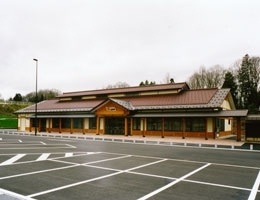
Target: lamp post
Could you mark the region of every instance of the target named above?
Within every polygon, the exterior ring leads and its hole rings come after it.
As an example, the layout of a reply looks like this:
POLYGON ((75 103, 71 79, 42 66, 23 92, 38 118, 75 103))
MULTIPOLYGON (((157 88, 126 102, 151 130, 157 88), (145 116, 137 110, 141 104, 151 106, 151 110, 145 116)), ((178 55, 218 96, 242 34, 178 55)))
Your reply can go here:
POLYGON ((37 116, 37 110, 38 96, 37 91, 38 93, 37 89, 38 91, 38 60, 34 58, 33 60, 36 62, 36 89, 35 94, 36 92, 35 101, 35 137, 37 134, 38 123, 37 119, 38 121, 37 116))

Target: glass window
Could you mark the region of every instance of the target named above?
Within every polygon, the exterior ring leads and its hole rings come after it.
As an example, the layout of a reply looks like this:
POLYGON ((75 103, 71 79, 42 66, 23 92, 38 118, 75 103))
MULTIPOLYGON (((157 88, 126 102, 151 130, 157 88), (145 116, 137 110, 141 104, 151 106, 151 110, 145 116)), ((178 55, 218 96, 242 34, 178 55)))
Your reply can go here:
MULTIPOLYGON (((37 127, 39 127, 39 124, 37 123, 36 125, 36 122, 35 118, 31 118, 31 121, 32 127, 36 127, 37 124, 37 127)), ((37 122, 39 121, 37 118, 37 122)))
POLYGON ((162 118, 147 118, 147 130, 150 131, 158 131, 162 130, 162 118))
POLYGON ((202 132, 206 131, 206 123, 204 118, 187 118, 186 121, 186 131, 195 132, 202 132))
POLYGON ((96 117, 94 118, 89 118, 89 129, 96 129, 96 124, 97 118, 96 117))
POLYGON ((71 128, 71 119, 69 118, 62 118, 61 121, 61 128, 71 128))
POLYGON ((74 118, 73 121, 73 128, 82 129, 83 127, 83 119, 81 118, 74 118))
POLYGON ((133 118, 133 130, 140 130, 141 120, 141 118, 133 118))
POLYGON ((59 118, 53 118, 52 121, 52 128, 59 128, 59 118))
POLYGON ((217 119, 216 122, 217 131, 219 132, 220 131, 225 131, 225 119, 217 119))
POLYGON ((182 119, 180 118, 165 118, 164 121, 164 129, 167 131, 182 131, 182 119))

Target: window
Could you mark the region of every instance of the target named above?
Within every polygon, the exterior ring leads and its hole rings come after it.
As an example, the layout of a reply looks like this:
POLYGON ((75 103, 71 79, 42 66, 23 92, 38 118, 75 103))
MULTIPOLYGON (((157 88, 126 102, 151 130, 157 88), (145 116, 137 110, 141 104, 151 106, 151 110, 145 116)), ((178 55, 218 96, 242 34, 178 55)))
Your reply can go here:
POLYGON ((33 118, 31 119, 32 127, 36 127, 36 124, 38 128, 39 127, 39 123, 38 125, 39 121, 37 118, 37 123, 38 121, 37 125, 36 122, 35 118, 33 118))
POLYGON ((225 120, 223 119, 217 119, 216 122, 217 132, 221 131, 225 131, 225 120))
POLYGON ((52 128, 59 128, 59 118, 53 118, 52 121, 52 128))
POLYGON ((141 124, 141 118, 133 118, 133 130, 141 130, 140 126, 141 124))
POLYGON ((81 118, 74 118, 73 121, 73 128, 82 129, 83 127, 83 119, 81 118))
POLYGON ((164 121, 164 129, 167 131, 182 131, 182 119, 180 118, 165 118, 164 121))
POLYGON ((69 118, 62 118, 61 121, 61 128, 71 128, 71 119, 69 118))
POLYGON ((97 119, 95 118, 89 118, 89 129, 96 129, 96 123, 97 119))
POLYGON ((206 131, 206 123, 204 118, 187 118, 186 121, 186 131, 195 132, 202 132, 206 131))
POLYGON ((158 131, 162 130, 162 118, 147 118, 147 130, 150 131, 158 131))

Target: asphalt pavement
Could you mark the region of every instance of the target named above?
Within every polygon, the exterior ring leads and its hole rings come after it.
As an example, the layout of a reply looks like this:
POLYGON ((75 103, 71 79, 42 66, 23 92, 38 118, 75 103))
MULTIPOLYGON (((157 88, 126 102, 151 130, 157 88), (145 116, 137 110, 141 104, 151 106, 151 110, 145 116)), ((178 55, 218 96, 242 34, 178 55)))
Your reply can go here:
POLYGON ((260 200, 259 186, 260 182, 260 169, 259 150, 247 143, 235 141, 232 137, 223 139, 210 139, 186 138, 156 137, 101 135, 89 134, 84 135, 80 134, 38 133, 36 137, 34 133, 0 130, 0 147, 1 151, 0 158, 0 199, 9 200, 27 199, 25 200, 40 199, 48 200, 53 199, 57 200, 72 199, 138 199, 142 200, 149 199, 176 199, 180 200, 191 199, 220 199, 231 200, 235 199, 246 200, 260 200))

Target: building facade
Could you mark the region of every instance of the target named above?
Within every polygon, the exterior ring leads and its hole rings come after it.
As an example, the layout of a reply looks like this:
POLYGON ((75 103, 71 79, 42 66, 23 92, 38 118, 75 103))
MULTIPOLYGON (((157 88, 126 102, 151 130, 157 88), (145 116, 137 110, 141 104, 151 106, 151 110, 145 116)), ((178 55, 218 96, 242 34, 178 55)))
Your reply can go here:
POLYGON ((87 134, 89 133, 104 134, 133 135, 140 135, 145 136, 154 135, 163 137, 167 136, 180 137, 184 138, 188 137, 215 138, 228 135, 234 135, 239 142, 244 136, 244 127, 247 110, 236 110, 229 89, 205 89, 191 90, 186 83, 173 83, 157 85, 121 88, 83 91, 76 92, 64 93, 55 99, 44 101, 37 104, 37 111, 33 105, 16 112, 18 116, 18 130, 25 131, 35 131, 35 125, 40 132, 78 133, 87 134))

